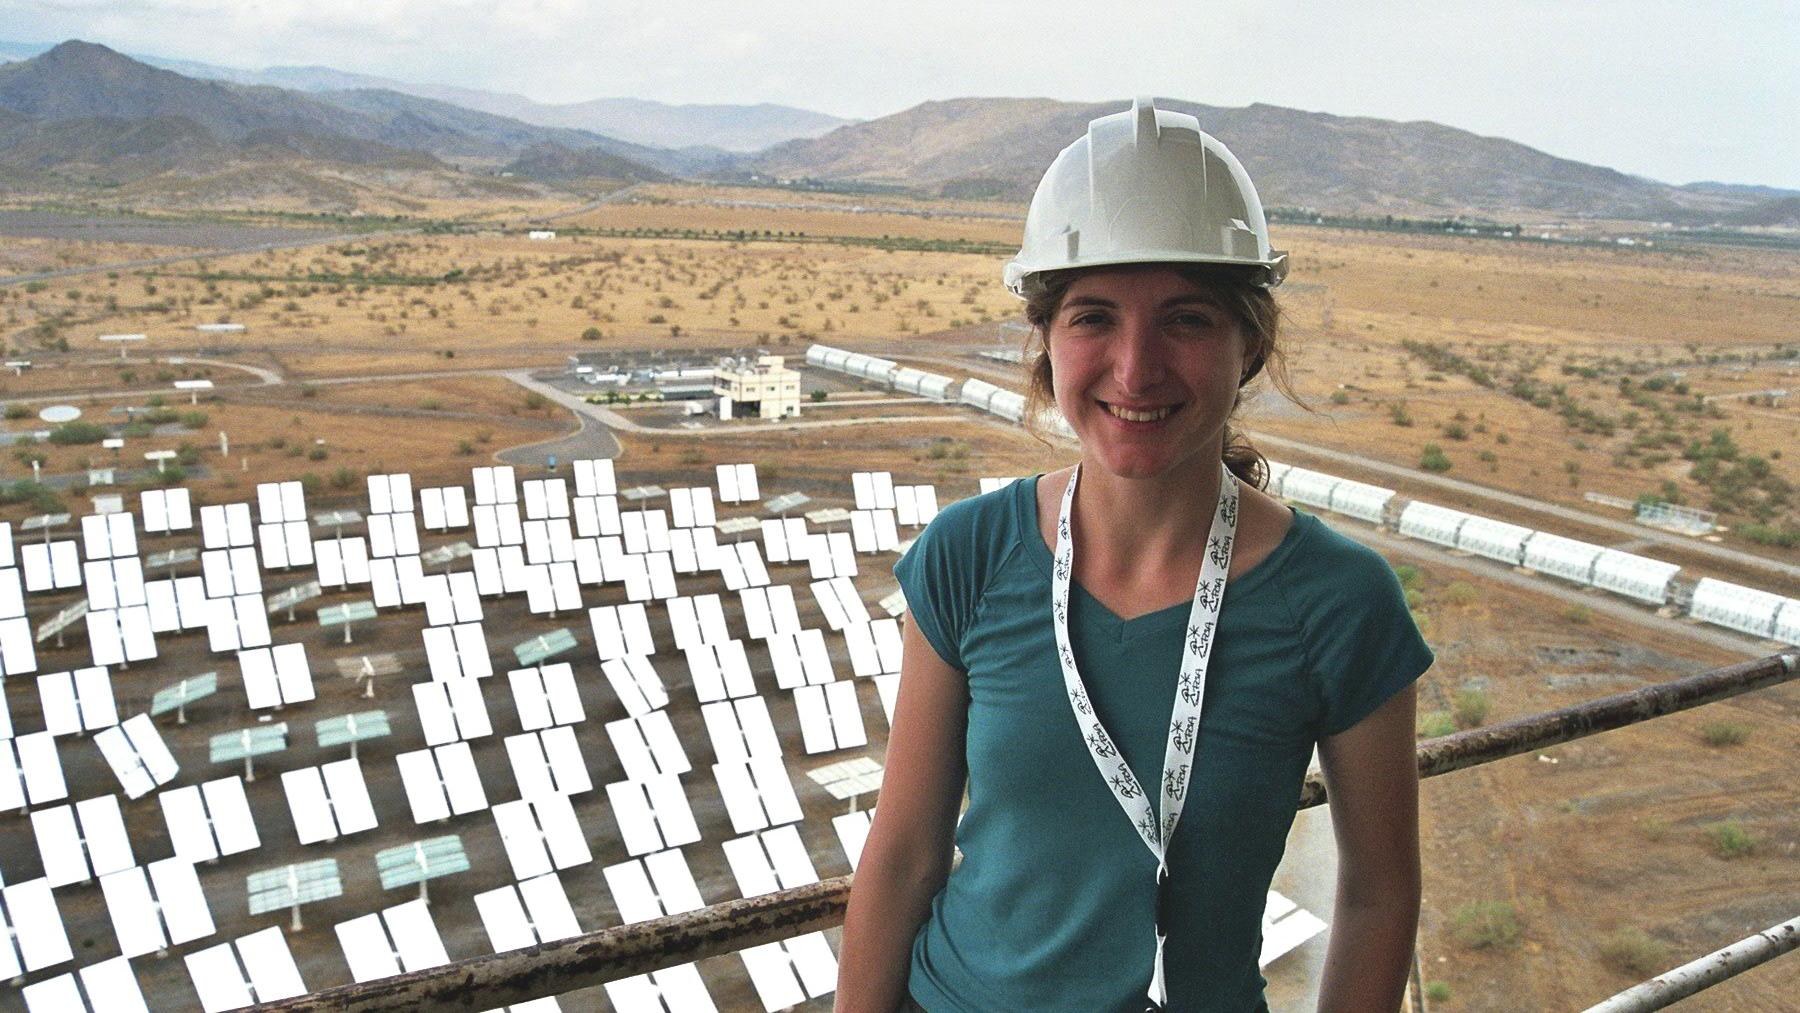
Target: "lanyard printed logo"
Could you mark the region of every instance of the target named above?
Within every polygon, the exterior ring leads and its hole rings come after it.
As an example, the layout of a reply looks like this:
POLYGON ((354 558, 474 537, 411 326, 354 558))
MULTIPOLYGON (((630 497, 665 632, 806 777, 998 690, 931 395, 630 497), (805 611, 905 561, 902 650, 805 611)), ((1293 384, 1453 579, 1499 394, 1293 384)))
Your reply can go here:
POLYGON ((1148 989, 1149 1009, 1163 1009, 1167 1001, 1163 956, 1166 933, 1165 908, 1169 890, 1168 851, 1185 799, 1197 740, 1206 674, 1234 544, 1239 495, 1236 480, 1222 464, 1218 500, 1184 637, 1184 645, 1159 789, 1161 819, 1152 809, 1149 798, 1095 712, 1075 662, 1068 631, 1068 613, 1073 564, 1072 508, 1081 466, 1077 464, 1062 498, 1053 568, 1051 611, 1057 651, 1068 698, 1083 740, 1103 780, 1157 862, 1154 974, 1148 989))

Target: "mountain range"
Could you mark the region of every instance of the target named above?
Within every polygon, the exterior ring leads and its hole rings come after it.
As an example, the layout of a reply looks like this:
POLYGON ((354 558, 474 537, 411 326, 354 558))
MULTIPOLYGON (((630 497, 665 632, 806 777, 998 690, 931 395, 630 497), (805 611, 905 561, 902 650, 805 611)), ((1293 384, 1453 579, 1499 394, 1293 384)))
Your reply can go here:
MULTIPOLYGON (((1039 99, 969 98, 932 102, 858 123, 783 106, 674 106, 625 98, 549 106, 518 96, 352 75, 322 67, 238 71, 201 64, 139 60, 91 43, 70 41, 34 54, 18 44, 1 44, 0 99, 0 192, 36 193, 103 188, 218 206, 284 194, 293 206, 339 211, 404 205, 410 195, 551 194, 674 177, 735 181, 799 180, 1023 203, 1044 166, 1096 116, 1126 108, 1123 100, 1095 104, 1039 99)), ((1582 217, 1705 224, 1800 227, 1800 190, 1709 182, 1675 186, 1551 155, 1518 143, 1434 123, 1337 116, 1261 104, 1232 109, 1159 98, 1159 106, 1193 114, 1247 164, 1267 205, 1331 213, 1508 218, 1582 217)))

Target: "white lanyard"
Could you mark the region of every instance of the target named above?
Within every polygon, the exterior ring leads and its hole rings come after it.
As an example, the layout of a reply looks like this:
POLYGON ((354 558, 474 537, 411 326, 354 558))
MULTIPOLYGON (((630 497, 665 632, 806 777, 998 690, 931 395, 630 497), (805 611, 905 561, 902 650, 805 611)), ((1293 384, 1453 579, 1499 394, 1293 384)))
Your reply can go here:
POLYGON ((1161 782, 1161 819, 1152 811, 1145 792, 1097 716, 1077 668, 1068 633, 1068 613, 1073 564, 1072 507, 1080 469, 1079 463, 1073 470, 1061 504, 1052 579, 1053 628, 1066 689, 1077 724, 1096 767, 1157 862, 1155 962, 1148 994, 1152 1009, 1161 1009, 1168 1003, 1162 958, 1167 931, 1165 909, 1169 886, 1168 847, 1182 813, 1198 732, 1207 669, 1231 558, 1236 526, 1239 490, 1235 479, 1221 463, 1220 491, 1188 621, 1161 782))

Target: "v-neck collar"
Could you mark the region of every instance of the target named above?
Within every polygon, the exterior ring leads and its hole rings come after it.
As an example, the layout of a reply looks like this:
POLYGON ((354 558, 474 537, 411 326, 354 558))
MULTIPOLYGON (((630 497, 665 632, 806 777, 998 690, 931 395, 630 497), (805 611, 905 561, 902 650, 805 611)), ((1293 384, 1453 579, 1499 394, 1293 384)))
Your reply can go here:
MULTIPOLYGON (((1128 619, 1121 617, 1083 587, 1079 580, 1071 580, 1071 599, 1080 606, 1072 610, 1080 623, 1119 641, 1155 634, 1167 627, 1184 625, 1192 602, 1184 601, 1128 619)), ((1042 473, 1015 483, 1015 515, 1027 553, 1047 579, 1053 574, 1054 555, 1044 540, 1039 522, 1037 489, 1042 473)), ((1293 509, 1294 517, 1276 548, 1247 571, 1227 581, 1227 601, 1253 592, 1282 561, 1302 536, 1301 527, 1311 517, 1298 509, 1293 509)))

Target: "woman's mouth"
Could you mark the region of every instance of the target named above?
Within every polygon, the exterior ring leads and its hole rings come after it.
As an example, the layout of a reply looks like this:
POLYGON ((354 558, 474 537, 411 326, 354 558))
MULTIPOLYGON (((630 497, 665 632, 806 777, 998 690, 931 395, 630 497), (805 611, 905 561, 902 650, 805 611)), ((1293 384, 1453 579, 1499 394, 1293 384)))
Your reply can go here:
POLYGON ((1153 408, 1131 409, 1103 401, 1097 401, 1107 413, 1126 422, 1139 423, 1150 423, 1162 420, 1179 407, 1178 405, 1167 405, 1153 408))

